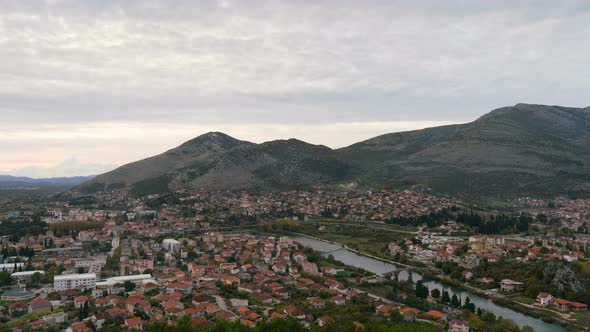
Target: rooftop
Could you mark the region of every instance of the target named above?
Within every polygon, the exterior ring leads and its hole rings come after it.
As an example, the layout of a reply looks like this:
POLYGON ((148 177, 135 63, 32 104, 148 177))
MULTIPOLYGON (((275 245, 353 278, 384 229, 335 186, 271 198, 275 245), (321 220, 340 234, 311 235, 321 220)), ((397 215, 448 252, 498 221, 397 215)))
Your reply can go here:
POLYGON ((61 280, 72 280, 83 279, 96 278, 96 274, 94 273, 86 273, 84 274, 74 274, 62 275, 54 276, 54 281, 61 280))

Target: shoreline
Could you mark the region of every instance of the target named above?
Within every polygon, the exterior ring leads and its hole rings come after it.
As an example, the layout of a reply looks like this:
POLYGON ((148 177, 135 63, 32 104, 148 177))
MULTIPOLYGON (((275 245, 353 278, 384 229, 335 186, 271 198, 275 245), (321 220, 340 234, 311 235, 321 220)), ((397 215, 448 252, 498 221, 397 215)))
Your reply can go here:
MULTIPOLYGON (((569 321, 561 317, 555 317, 543 312, 541 308, 531 308, 517 301, 504 297, 499 297, 487 294, 483 290, 452 279, 445 278, 438 275, 431 274, 424 276, 431 279, 432 279, 449 286, 456 287, 475 294, 486 299, 491 300, 494 304, 511 309, 527 316, 543 320, 544 322, 558 325, 565 328, 569 331, 579 331, 581 330, 590 331, 589 327, 579 326, 573 321, 569 321)), ((549 311, 555 314, 559 316, 558 312, 549 311)))
POLYGON ((554 317, 537 311, 533 311, 520 303, 511 299, 495 297, 487 294, 482 290, 451 279, 445 278, 435 274, 430 273, 429 270, 397 262, 369 254, 350 248, 343 244, 309 235, 303 233, 293 232, 285 232, 289 234, 306 237, 315 240, 338 246, 342 249, 348 250, 356 254, 391 264, 397 267, 410 269, 419 274, 424 278, 432 279, 450 287, 456 287, 491 301, 496 305, 510 309, 527 316, 541 320, 546 323, 558 325, 570 331, 580 331, 580 329, 590 330, 589 328, 578 325, 561 317, 554 317))
POLYGON ((390 260, 384 258, 359 251, 360 250, 353 249, 343 244, 324 239, 302 233, 294 232, 287 232, 285 233, 301 236, 320 241, 339 246, 343 249, 348 250, 356 254, 377 260, 397 266, 402 266, 407 269, 418 270, 425 269, 419 267, 406 264, 397 262, 390 260))

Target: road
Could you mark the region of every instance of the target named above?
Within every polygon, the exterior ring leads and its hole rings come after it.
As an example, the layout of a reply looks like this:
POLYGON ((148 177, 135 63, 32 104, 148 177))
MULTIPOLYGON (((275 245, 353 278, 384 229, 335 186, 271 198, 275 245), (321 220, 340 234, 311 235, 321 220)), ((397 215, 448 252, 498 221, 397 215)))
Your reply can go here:
POLYGON ((391 304, 393 303, 392 301, 388 299, 377 295, 372 293, 355 288, 350 288, 357 292, 363 294, 368 294, 366 295, 374 299, 381 301, 385 303, 391 304))
POLYGON ((228 310, 227 305, 225 301, 221 296, 215 295, 216 303, 219 307, 221 309, 225 311, 227 311, 228 310))

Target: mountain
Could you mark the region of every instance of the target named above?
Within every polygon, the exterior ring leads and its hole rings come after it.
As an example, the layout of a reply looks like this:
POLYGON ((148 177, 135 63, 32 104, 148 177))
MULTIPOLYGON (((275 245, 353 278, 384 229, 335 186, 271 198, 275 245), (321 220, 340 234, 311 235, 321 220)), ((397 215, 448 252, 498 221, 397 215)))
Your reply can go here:
POLYGON ((388 187, 419 183, 429 186, 440 192, 480 195, 543 194, 590 190, 590 108, 569 108, 557 106, 519 104, 515 106, 497 109, 470 123, 383 135, 339 150, 341 157, 362 167, 364 173, 359 181, 370 184, 381 183, 384 187, 388 187))
POLYGON ((78 190, 88 192, 107 188, 128 187, 137 194, 157 193, 185 187, 215 190, 285 190, 310 187, 319 184, 355 184, 361 187, 398 188, 414 184, 424 184, 439 192, 484 195, 549 194, 586 191, 590 189, 590 108, 572 108, 553 106, 520 104, 497 109, 470 123, 383 135, 337 150, 292 139, 274 141, 258 144, 238 140, 224 134, 215 132, 200 136, 160 155, 129 164, 95 178, 81 185, 78 190))
POLYGON ((334 183, 351 176, 352 170, 348 164, 338 159, 337 153, 328 147, 309 144, 295 139, 275 141, 259 144, 238 140, 220 132, 212 132, 200 136, 160 155, 125 165, 110 172, 96 177, 77 188, 84 193, 103 189, 129 187, 137 194, 161 193, 173 188, 206 188, 212 190, 283 190, 308 187, 320 183, 334 183))
POLYGON ((60 178, 38 178, 40 179, 25 177, 19 177, 7 175, 0 175, 0 187, 28 187, 33 186, 52 185, 75 186, 87 181, 93 178, 93 176, 62 177, 60 178))

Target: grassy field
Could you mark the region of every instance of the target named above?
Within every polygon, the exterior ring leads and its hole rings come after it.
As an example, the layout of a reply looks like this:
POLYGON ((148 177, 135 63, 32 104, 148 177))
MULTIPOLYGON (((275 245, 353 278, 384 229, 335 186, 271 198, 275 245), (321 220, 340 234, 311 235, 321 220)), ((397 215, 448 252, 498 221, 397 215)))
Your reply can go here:
POLYGON ((378 227, 387 229, 393 231, 416 232, 419 228, 412 226, 404 226, 397 224, 390 224, 382 223, 384 224, 373 222, 351 221, 347 221, 331 219, 324 219, 317 222, 323 225, 338 224, 349 224, 351 228, 355 225, 362 225, 359 227, 378 227))
POLYGON ((392 291, 392 287, 384 285, 367 284, 357 286, 358 289, 377 295, 383 297, 387 297, 392 291))
POLYGON ((392 242, 397 241, 409 235, 404 233, 400 233, 393 230, 390 231, 381 229, 376 229, 368 227, 355 227, 339 224, 325 224, 326 229, 320 232, 316 226, 308 225, 301 227, 298 231, 302 233, 347 245, 348 247, 370 254, 378 256, 386 256, 386 249, 388 244, 392 242))
POLYGON ((590 262, 580 261, 579 261, 575 264, 577 264, 581 271, 584 276, 589 277, 590 277, 590 262))
POLYGON ((578 324, 578 325, 582 326, 586 326, 586 327, 590 326, 590 311, 579 311, 581 312, 577 312, 571 315, 571 318, 575 319, 578 324))
POLYGON ((510 297, 510 299, 511 299, 518 302, 531 305, 535 303, 535 300, 531 298, 521 295, 516 295, 518 296, 510 297))

